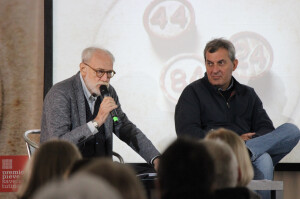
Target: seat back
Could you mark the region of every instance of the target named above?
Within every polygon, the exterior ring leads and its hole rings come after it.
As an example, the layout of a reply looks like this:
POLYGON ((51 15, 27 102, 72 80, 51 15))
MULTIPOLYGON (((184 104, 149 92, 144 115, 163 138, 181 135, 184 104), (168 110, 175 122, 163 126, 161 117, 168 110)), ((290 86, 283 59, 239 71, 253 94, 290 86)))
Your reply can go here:
POLYGON ((113 151, 112 153, 113 155, 113 159, 114 161, 116 157, 117 160, 118 162, 123 163, 124 163, 124 160, 122 156, 116 152, 113 151), (115 157, 115 158, 114 158, 114 157, 115 157))
POLYGON ((26 145, 27 150, 29 158, 30 158, 33 153, 34 153, 35 149, 37 149, 39 147, 40 139, 40 131, 41 133, 40 129, 32 129, 34 130, 29 130, 24 133, 24 138, 26 145))
MULTIPOLYGON (((26 146, 29 158, 30 158, 33 153, 39 146, 40 140, 40 136, 41 130, 39 129, 32 129, 34 130, 29 130, 24 133, 24 139, 26 143, 26 146)), ((113 152, 113 156, 117 158, 116 159, 121 163, 124 163, 124 161, 121 155, 115 152, 113 152)))

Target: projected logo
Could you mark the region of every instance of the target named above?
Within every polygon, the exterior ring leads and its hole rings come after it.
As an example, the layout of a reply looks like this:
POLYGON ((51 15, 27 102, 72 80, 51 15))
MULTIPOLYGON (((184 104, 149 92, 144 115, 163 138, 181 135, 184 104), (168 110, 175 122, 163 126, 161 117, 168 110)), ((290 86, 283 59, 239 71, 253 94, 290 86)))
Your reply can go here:
POLYGON ((173 39, 181 35, 191 28, 195 23, 195 17, 194 10, 190 3, 184 0, 158 0, 152 2, 145 11, 144 16, 144 24, 145 28, 150 35, 155 36, 159 38, 169 39, 173 39))
POLYGON ((262 76, 265 72, 269 71, 272 65, 273 61, 273 52, 269 42, 260 35, 256 33, 252 32, 241 32, 232 36, 230 40, 232 41, 236 49, 236 57, 239 61, 239 63, 236 72, 235 70, 235 74, 241 77, 252 78, 259 76, 262 76))
POLYGON ((164 93, 167 97, 172 103, 176 103, 180 95, 185 87, 189 84, 198 79, 202 77, 205 71, 205 67, 203 59, 195 55, 180 55, 173 58, 168 61, 166 65, 162 71, 160 79, 160 85, 164 93))
MULTIPOLYGON (((273 52, 269 42, 260 35, 256 33, 252 32, 241 32, 232 36, 230 40, 232 41, 236 49, 236 56, 239 61, 238 67, 234 74, 234 75, 242 78, 246 78, 251 79, 256 77, 260 77, 270 70, 273 62, 273 52)), ((160 83, 161 88, 165 95, 171 103, 176 103, 181 93, 186 86, 190 83, 202 77, 206 69, 205 68, 204 60, 195 55, 183 55, 178 55, 168 61, 166 65, 161 72, 160 83)))

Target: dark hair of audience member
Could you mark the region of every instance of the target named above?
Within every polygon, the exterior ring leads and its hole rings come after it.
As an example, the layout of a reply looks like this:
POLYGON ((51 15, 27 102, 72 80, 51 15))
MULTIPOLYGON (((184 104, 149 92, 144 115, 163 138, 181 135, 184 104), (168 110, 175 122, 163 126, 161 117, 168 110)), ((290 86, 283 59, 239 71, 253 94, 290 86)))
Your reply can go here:
POLYGON ((92 175, 97 176, 105 180, 120 192, 121 196, 125 199, 146 199, 146 194, 143 186, 138 178, 132 168, 127 165, 118 163, 111 160, 113 159, 105 158, 98 158, 100 159, 95 159, 89 163, 84 167, 77 173, 87 173, 92 175))
POLYGON ((160 158, 160 164, 158 170, 158 187, 160 191, 161 199, 188 199, 211 198, 214 189, 213 185, 215 178, 214 164, 213 160, 205 146, 199 142, 195 140, 190 139, 181 137, 172 143, 164 152, 160 158))
POLYGON ((73 144, 67 141, 55 139, 56 140, 51 140, 44 143, 35 151, 31 159, 29 159, 27 163, 25 168, 24 173, 21 184, 18 189, 17 193, 17 197, 21 199, 26 199, 31 198, 33 193, 39 188, 50 181, 56 178, 62 178, 67 169, 77 160, 82 158, 81 154, 77 147, 73 144))
POLYGON ((66 172, 64 176, 66 178, 68 178, 76 173, 89 164, 94 160, 96 159, 93 158, 85 158, 77 160, 69 167, 69 168, 66 172))

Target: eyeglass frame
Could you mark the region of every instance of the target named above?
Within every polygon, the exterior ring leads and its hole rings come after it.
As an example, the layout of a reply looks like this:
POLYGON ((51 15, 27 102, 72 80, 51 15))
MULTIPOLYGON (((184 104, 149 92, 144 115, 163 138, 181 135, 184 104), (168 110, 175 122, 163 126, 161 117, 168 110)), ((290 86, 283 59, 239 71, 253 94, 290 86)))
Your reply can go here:
POLYGON ((109 78, 109 79, 113 77, 116 73, 114 70, 110 70, 106 71, 103 69, 98 69, 98 70, 94 68, 88 64, 84 62, 81 62, 84 64, 88 66, 95 72, 97 77, 99 78, 103 77, 105 73, 107 74, 107 78, 109 78), (102 73, 103 73, 100 77, 98 74, 99 72, 102 73), (113 74, 111 75, 113 76, 109 77, 109 73, 113 74))

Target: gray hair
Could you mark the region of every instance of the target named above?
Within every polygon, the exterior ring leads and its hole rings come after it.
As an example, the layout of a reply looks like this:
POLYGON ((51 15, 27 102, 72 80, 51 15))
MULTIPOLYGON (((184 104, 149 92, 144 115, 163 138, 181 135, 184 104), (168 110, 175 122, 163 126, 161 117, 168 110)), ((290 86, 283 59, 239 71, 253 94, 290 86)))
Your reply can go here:
POLYGON ((205 48, 204 51, 204 57, 206 62, 206 52, 213 53, 217 51, 218 49, 223 48, 227 50, 229 54, 229 57, 232 62, 236 59, 235 56, 235 48, 231 41, 221 38, 217 38, 212 40, 207 43, 205 48))
POLYGON ((123 199, 120 195, 117 190, 110 185, 104 180, 100 178, 97 178, 88 174, 79 174, 65 181, 62 180, 58 181, 54 181, 47 184, 40 189, 34 194, 33 199, 75 199, 73 198, 80 199, 123 199))
POLYGON ((228 188, 232 187, 236 187, 238 182, 238 165, 236 157, 234 153, 228 144, 220 140, 203 140, 199 141, 202 142, 206 147, 206 148, 209 152, 214 162, 216 175, 215 182, 216 189, 228 188))
POLYGON ((238 162, 241 174, 240 179, 238 183, 238 186, 247 186, 252 179, 253 179, 254 173, 253 167, 251 161, 249 157, 249 153, 244 141, 241 138, 237 133, 228 129, 222 128, 218 128, 220 129, 210 131, 205 137, 206 141, 208 139, 215 140, 219 139, 223 141, 229 145, 235 154, 237 158, 237 162, 238 162))
POLYGON ((106 54, 109 55, 113 63, 114 63, 115 59, 112 53, 106 49, 102 48, 94 47, 89 47, 85 49, 82 52, 82 62, 87 62, 91 59, 92 55, 96 52, 101 52, 106 54))

